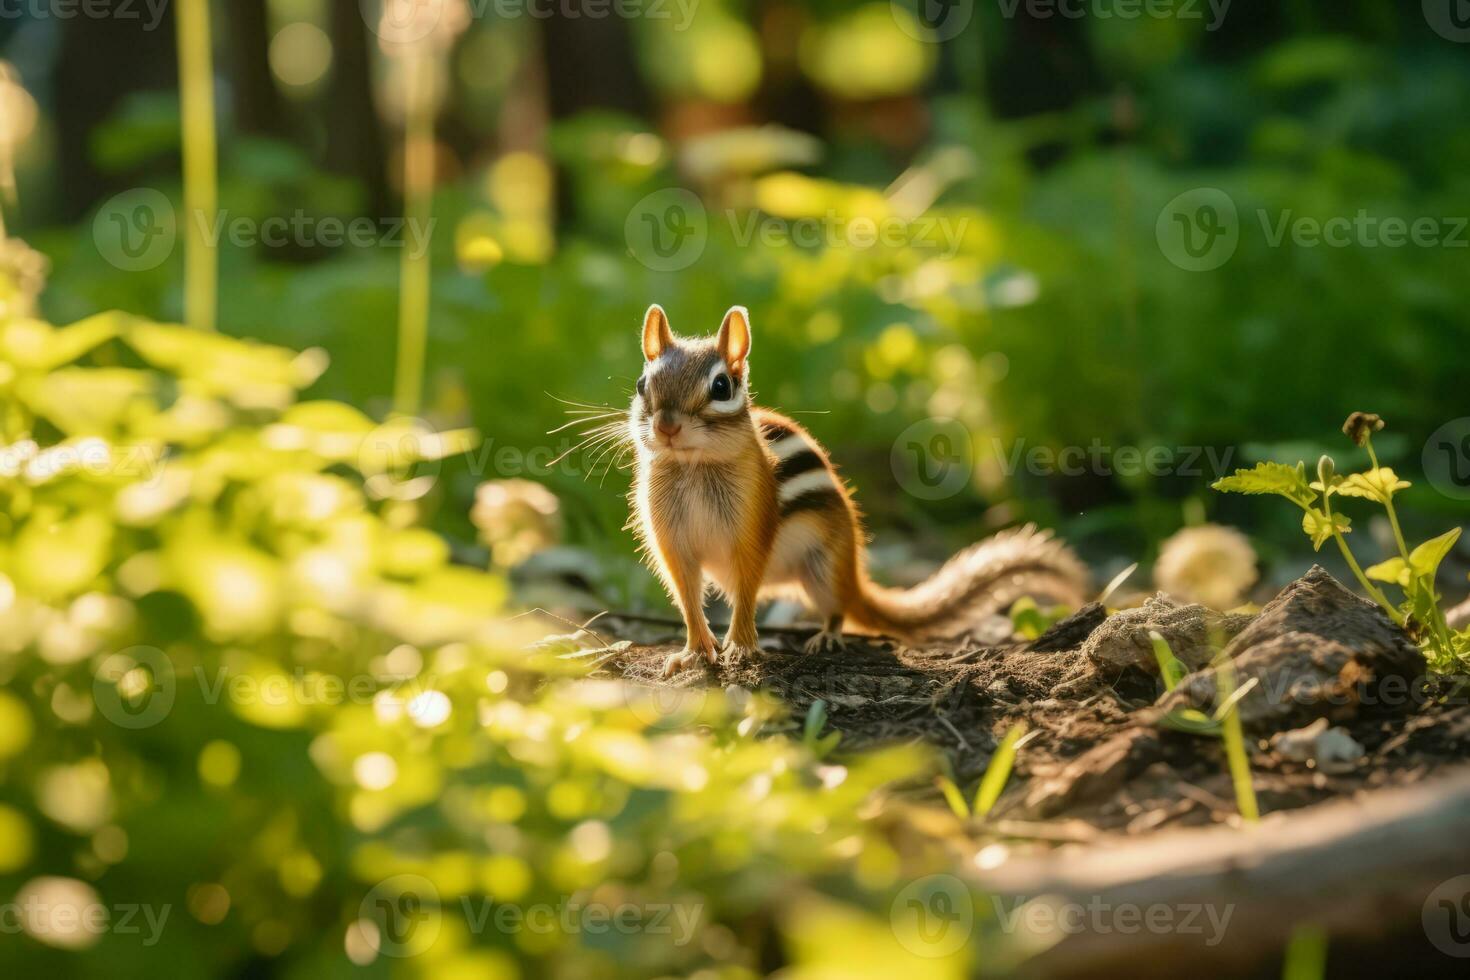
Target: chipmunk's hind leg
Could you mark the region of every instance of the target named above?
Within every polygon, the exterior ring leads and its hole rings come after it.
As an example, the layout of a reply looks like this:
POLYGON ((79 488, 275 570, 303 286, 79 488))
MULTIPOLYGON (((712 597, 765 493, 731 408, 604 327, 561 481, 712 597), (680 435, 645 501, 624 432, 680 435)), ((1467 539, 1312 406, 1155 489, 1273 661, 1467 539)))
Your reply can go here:
POLYGON ((803 645, 807 654, 842 650, 846 644, 842 634, 844 616, 842 603, 836 584, 837 570, 829 552, 813 548, 807 555, 800 573, 800 580, 809 602, 823 623, 822 628, 803 645))

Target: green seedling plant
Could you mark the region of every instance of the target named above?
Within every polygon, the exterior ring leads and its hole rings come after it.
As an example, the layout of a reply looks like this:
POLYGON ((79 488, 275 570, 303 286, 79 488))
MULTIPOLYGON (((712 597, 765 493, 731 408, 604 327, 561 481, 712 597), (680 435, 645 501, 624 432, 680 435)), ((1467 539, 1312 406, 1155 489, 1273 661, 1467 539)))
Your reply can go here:
POLYGON ((984 817, 993 809, 1008 781, 1019 749, 1039 733, 1028 732, 1025 722, 1018 722, 1009 729, 998 745, 979 783, 973 803, 966 801, 954 779, 946 775, 938 776, 936 781, 952 811, 962 820, 974 817, 984 817))
POLYGON ((1009 612, 1013 630, 1016 634, 1028 640, 1035 640, 1054 625, 1076 611, 1067 605, 1054 605, 1042 608, 1031 597, 1022 597, 1013 604, 1009 612))
POLYGON ((842 736, 840 731, 834 730, 825 736, 821 734, 828 717, 827 707, 824 700, 818 699, 812 703, 807 713, 803 728, 803 743, 817 760, 825 759, 840 743, 842 736))
MULTIPOLYGON (((1224 655, 1217 655, 1213 663, 1216 672, 1217 706, 1212 714, 1193 708, 1174 709, 1159 721, 1165 727, 1190 734, 1215 736, 1222 738, 1239 814, 1247 823, 1259 822, 1259 807, 1253 786, 1242 725, 1237 705, 1257 684, 1255 677, 1237 687, 1233 664, 1224 655)), ((1156 631, 1150 631, 1150 638, 1166 690, 1174 691, 1188 669, 1174 654, 1166 639, 1156 631)))
POLYGON ((1345 434, 1357 445, 1367 450, 1372 467, 1363 473, 1339 474, 1331 457, 1323 454, 1317 465, 1317 480, 1309 480, 1304 463, 1293 466, 1267 461, 1214 482, 1214 490, 1247 494, 1275 494, 1291 501, 1303 510, 1303 529, 1318 551, 1329 541, 1334 542, 1366 594, 1419 643, 1432 670, 1448 673, 1470 658, 1470 630, 1453 631, 1448 625, 1435 584, 1438 569, 1461 535, 1458 527, 1411 549, 1405 539, 1394 502, 1395 495, 1411 486, 1390 468, 1380 465, 1372 443, 1372 434, 1385 428, 1383 420, 1377 415, 1355 411, 1342 427, 1345 434), (1386 511, 1398 554, 1364 570, 1344 537, 1351 531, 1351 520, 1333 505, 1335 498, 1364 498, 1381 504, 1386 511), (1405 597, 1399 604, 1392 603, 1378 583, 1396 585, 1405 597))

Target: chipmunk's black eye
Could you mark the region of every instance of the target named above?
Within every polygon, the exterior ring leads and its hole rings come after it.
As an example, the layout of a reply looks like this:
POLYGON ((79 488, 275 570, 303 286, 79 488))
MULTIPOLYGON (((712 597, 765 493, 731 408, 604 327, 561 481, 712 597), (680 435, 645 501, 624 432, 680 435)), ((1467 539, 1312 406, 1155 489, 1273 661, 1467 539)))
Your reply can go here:
POLYGON ((729 376, 725 374, 720 374, 714 378, 711 384, 710 395, 712 401, 727 401, 732 395, 732 382, 729 376))
POLYGON ((646 377, 640 376, 636 383, 637 394, 641 397, 646 396, 646 377))

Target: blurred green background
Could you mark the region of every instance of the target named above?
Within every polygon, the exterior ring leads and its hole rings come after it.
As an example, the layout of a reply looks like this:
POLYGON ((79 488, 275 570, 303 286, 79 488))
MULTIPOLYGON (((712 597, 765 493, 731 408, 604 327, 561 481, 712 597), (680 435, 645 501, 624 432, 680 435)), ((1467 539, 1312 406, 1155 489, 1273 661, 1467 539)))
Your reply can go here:
MULTIPOLYGON (((936 34, 903 5, 700 1, 691 11, 670 3, 629 18, 511 16, 481 3, 434 67, 433 291, 425 415, 436 423, 474 425, 500 448, 566 447, 545 433, 563 421, 556 397, 621 406, 640 367, 633 333, 648 302, 662 302, 681 332, 709 332, 733 302, 751 307, 757 336, 754 380, 761 402, 801 415, 845 467, 881 535, 931 542, 935 554, 1017 518, 1057 525, 1095 559, 1140 559, 1186 520, 1186 502, 1294 545, 1290 520, 1273 527, 1269 508, 1233 511, 1202 489, 1217 473, 1009 473, 1014 447, 1164 447, 1181 469, 1192 447, 1211 447, 1237 466, 1272 456, 1313 459, 1351 409, 1379 411, 1400 439, 1385 460, 1412 474, 1427 434, 1459 414, 1465 367, 1468 234, 1451 223, 1470 200, 1470 60, 1411 5, 1249 2, 1162 5, 1165 16, 1099 16, 1090 4, 950 4, 936 34), (972 433, 974 477, 960 494, 935 502, 896 492, 890 458, 897 436, 916 420, 957 416, 972 433), (1155 234, 1169 201, 1200 186, 1222 189, 1238 208, 1239 246, 1220 268, 1191 272, 1171 262, 1155 234), (704 251, 685 268, 656 272, 631 253, 626 234, 647 194, 674 185, 694 189, 711 214, 704 251), (1277 224, 1359 214, 1435 221, 1441 241, 1432 247, 1271 243, 1277 224), (752 215, 775 224, 806 216, 835 226, 838 241, 810 247, 740 237, 752 215), (903 244, 862 247, 845 238, 849 220, 914 215, 903 244)), ((141 21, 0 20, 6 50, 40 110, 17 158, 22 191, 11 227, 54 261, 43 310, 58 323, 111 307, 165 319, 182 317, 181 250, 150 272, 120 272, 98 255, 91 221, 113 193, 146 185, 178 199, 178 124, 171 17, 146 32, 141 21)), ((247 0, 220 8, 217 23, 223 209, 231 219, 391 217, 399 213, 403 66, 386 56, 355 1, 247 0)), ((224 236, 219 321, 226 332, 330 352, 333 365, 311 391, 382 412, 393 390, 398 252, 393 246, 331 247, 309 236, 275 247, 234 243, 224 236)), ((574 543, 626 557, 620 475, 583 482, 574 465, 517 467, 488 453, 453 482, 445 529, 467 540, 467 497, 477 480, 519 475, 545 482, 563 499, 574 543)), ((1450 511, 1459 504, 1423 487, 1410 511, 1450 511)))
MULTIPOLYGON (((974 948, 918 959, 887 918, 919 874, 949 866, 944 834, 870 807, 874 788, 933 775, 935 761, 915 751, 831 760, 778 705, 719 695, 672 713, 606 683, 573 683, 585 635, 530 653, 494 614, 510 608, 506 568, 533 546, 563 540, 549 562, 607 606, 666 610, 624 530, 626 473, 572 453, 560 400, 622 406, 640 369, 636 327, 655 300, 683 333, 711 332, 732 303, 751 308, 758 400, 798 416, 833 452, 871 518, 881 568, 939 555, 1019 519, 1057 526, 1103 574, 1142 559, 1183 525, 1213 519, 1249 530, 1276 581, 1300 574, 1308 557, 1290 509, 1210 493, 1211 461, 1353 459, 1337 427, 1356 408, 1390 419, 1378 451, 1416 486, 1400 498, 1412 534, 1462 520, 1464 504, 1421 478, 1427 436, 1467 410, 1470 171, 1470 57, 1449 5, 1259 0, 1167 4, 674 2, 625 8, 424 1, 435 28, 422 77, 393 45, 371 0, 235 0, 212 4, 222 217, 258 232, 273 218, 300 226, 274 243, 222 236, 217 336, 168 326, 186 317, 175 5, 134 3, 134 16, 60 16, 55 3, 8 7, 0 18, 0 176, 6 236, 1 262, 6 517, 0 569, 0 891, 9 899, 172 909, 160 944, 32 926, 0 940, 14 975, 573 977, 595 975, 959 976, 980 967, 974 948), (432 124, 431 304, 421 417, 445 439, 404 459, 381 445, 401 371, 399 312, 406 123, 432 124), (591 894, 595 904, 698 908, 702 928, 687 946, 650 933, 484 932, 465 923, 482 900, 558 907, 591 894), (1179 206, 1208 187, 1234 209, 1235 251, 1213 268, 1194 269, 1170 237, 1179 206), (902 468, 907 439, 951 418, 969 434, 955 493, 916 495, 902 468), (1272 239, 1278 227, 1359 216, 1434 222, 1434 241, 1390 247, 1355 230, 1343 245, 1272 239), (142 269, 119 257, 114 219, 140 189, 161 191, 169 206, 151 213, 178 243, 142 269), (1011 465, 1015 452, 1163 450, 1159 473, 1011 465), (393 950, 373 897, 404 874, 431 882, 437 902, 397 881, 386 905, 436 925, 424 949, 393 950), (140 473, 98 472, 39 451, 91 452, 90 440, 161 451, 140 473), (522 486, 472 508, 479 485, 515 477, 545 485, 559 502, 554 529, 536 523, 544 499, 522 486), (172 708, 139 729, 117 721, 172 684, 172 708), (691 250, 671 257, 652 245, 703 216, 691 250), (365 218, 369 240, 340 244, 322 228, 365 218), (364 698, 318 696, 327 679, 367 681, 364 698), (275 682, 290 693, 278 704, 251 692, 275 682)), ((1007 936, 982 943, 990 967, 1009 965, 1007 936)))

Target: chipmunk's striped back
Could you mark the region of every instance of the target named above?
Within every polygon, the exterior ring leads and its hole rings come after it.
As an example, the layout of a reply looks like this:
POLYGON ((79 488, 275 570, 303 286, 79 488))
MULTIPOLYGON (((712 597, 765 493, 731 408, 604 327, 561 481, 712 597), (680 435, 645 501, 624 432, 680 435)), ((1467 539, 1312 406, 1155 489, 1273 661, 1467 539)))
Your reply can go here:
POLYGON ((756 416, 767 450, 774 458, 774 474, 777 481, 779 512, 783 519, 805 511, 845 507, 844 491, 840 480, 820 445, 795 423, 773 412, 758 409, 756 416))

